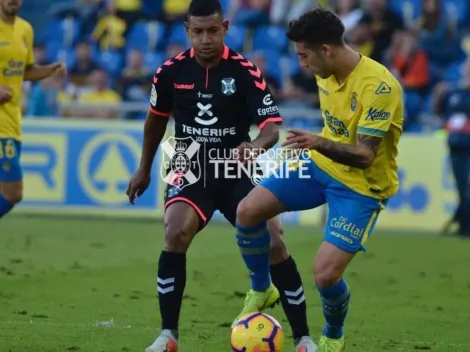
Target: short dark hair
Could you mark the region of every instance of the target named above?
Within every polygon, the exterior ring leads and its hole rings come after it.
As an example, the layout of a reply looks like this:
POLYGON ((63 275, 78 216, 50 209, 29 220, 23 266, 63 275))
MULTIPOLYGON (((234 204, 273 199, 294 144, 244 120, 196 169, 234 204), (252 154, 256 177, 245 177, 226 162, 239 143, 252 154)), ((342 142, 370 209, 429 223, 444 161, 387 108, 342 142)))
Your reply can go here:
POLYGON ((296 42, 302 42, 311 46, 317 46, 325 44, 335 44, 339 45, 344 43, 344 35, 345 29, 344 25, 340 19, 335 13, 323 8, 317 8, 304 14, 298 19, 290 22, 286 34, 289 40, 296 42))
POLYGON ((221 14, 223 13, 221 4, 219 0, 192 0, 189 6, 188 12, 188 16, 192 16, 201 17, 209 16, 215 14, 221 14))

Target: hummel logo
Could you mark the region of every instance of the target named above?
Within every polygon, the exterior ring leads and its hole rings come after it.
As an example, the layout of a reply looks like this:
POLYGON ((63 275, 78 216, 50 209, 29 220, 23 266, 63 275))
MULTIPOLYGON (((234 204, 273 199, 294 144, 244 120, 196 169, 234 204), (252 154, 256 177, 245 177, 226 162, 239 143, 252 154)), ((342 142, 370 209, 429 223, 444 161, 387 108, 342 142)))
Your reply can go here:
POLYGON ((174 83, 174 88, 177 89, 191 90, 194 89, 195 84, 180 84, 174 83))

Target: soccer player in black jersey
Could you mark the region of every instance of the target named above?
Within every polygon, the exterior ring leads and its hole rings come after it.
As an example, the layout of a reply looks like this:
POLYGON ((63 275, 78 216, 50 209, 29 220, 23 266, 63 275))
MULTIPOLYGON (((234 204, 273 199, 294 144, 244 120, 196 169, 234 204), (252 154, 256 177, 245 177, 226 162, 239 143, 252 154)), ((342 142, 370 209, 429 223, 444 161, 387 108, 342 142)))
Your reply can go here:
MULTIPOLYGON (((170 59, 159 68, 154 76, 149 108, 144 129, 144 140, 140 166, 130 182, 127 193, 132 204, 150 185, 150 172, 156 152, 165 134, 169 115, 174 117, 176 147, 177 151, 198 156, 204 174, 198 177, 200 170, 184 169, 185 160, 180 160, 179 171, 168 170, 167 179, 168 184, 165 194, 165 245, 159 259, 157 280, 162 327, 162 332, 152 345, 147 348, 146 352, 178 352, 178 333, 179 317, 186 280, 186 252, 195 235, 207 225, 215 210, 219 210, 230 223, 234 226, 238 203, 254 188, 254 178, 247 175, 231 179, 223 178, 208 162, 210 152, 234 156, 229 151, 238 150, 238 160, 243 163, 248 151, 266 150, 275 145, 279 137, 279 124, 283 121, 275 102, 259 69, 245 58, 224 45, 224 37, 228 29, 228 22, 223 19, 221 6, 218 0, 193 0, 190 5, 186 29, 191 42, 192 48, 170 59), (252 124, 257 124, 260 130, 258 137, 251 141, 248 133, 252 124)), ((257 248, 248 248, 246 253, 242 253, 245 260, 249 260, 249 251, 258 254, 262 251, 270 265, 272 284, 267 293, 252 286, 250 293, 252 305, 246 309, 260 311, 273 305, 280 299, 292 329, 297 352, 313 352, 317 349, 310 337, 307 323, 305 298, 301 279, 294 260, 288 253, 282 238, 282 227, 279 217, 270 220, 268 225, 270 236, 259 239, 257 248)), ((168 147, 162 142, 162 150, 168 147)))

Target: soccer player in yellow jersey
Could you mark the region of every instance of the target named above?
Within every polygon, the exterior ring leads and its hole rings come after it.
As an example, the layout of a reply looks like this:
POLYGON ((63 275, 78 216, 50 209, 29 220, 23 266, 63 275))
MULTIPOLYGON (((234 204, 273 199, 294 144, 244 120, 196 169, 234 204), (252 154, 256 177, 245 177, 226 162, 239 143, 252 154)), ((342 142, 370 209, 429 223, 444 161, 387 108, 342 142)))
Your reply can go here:
POLYGON ((22 200, 22 172, 19 161, 21 152, 21 106, 22 84, 24 80, 33 81, 40 80, 54 74, 65 75, 65 67, 61 62, 43 66, 35 65, 33 55, 33 29, 28 22, 17 16, 22 0, 0 0, 0 219, 22 200))
MULTIPOLYGON (((357 53, 343 42, 344 26, 339 18, 333 13, 324 9, 315 9, 290 23, 287 33, 288 38, 294 42, 301 66, 307 68, 317 77, 324 127, 320 135, 294 130, 283 144, 288 148, 309 150, 293 162, 286 161, 277 173, 266 179, 239 204, 237 212, 237 239, 240 246, 245 246, 247 242, 256 242, 259 235, 266 227, 266 220, 286 211, 298 211, 317 207, 326 203, 330 208, 323 242, 318 251, 314 263, 314 279, 321 297, 326 324, 319 342, 318 351, 339 352, 345 349, 343 326, 347 312, 350 295, 349 287, 343 278, 343 274, 348 265, 372 233, 379 214, 398 189, 397 162, 397 145, 402 132, 403 120, 402 88, 390 72, 382 65, 357 53)), ((267 293, 250 291, 245 302, 244 312, 261 307, 267 293)), ((253 258, 245 263, 251 272, 259 272, 262 265, 253 258)))

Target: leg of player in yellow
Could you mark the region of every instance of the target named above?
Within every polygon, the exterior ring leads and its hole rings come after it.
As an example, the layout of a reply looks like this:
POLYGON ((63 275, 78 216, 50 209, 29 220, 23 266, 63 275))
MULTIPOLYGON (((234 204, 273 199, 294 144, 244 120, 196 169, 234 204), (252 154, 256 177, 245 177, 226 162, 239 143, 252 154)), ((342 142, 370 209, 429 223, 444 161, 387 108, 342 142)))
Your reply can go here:
POLYGON ((319 342, 319 350, 324 352, 331 351, 343 351, 345 347, 344 343, 343 326, 347 313, 350 296, 349 288, 346 282, 343 278, 343 274, 346 268, 353 258, 355 254, 350 254, 327 242, 323 242, 318 252, 314 261, 314 273, 315 283, 320 294, 326 323, 319 342))
POLYGON ((14 206, 22 200, 23 192, 22 172, 19 160, 21 149, 21 143, 11 138, 0 138, 0 219, 13 209, 14 206))

